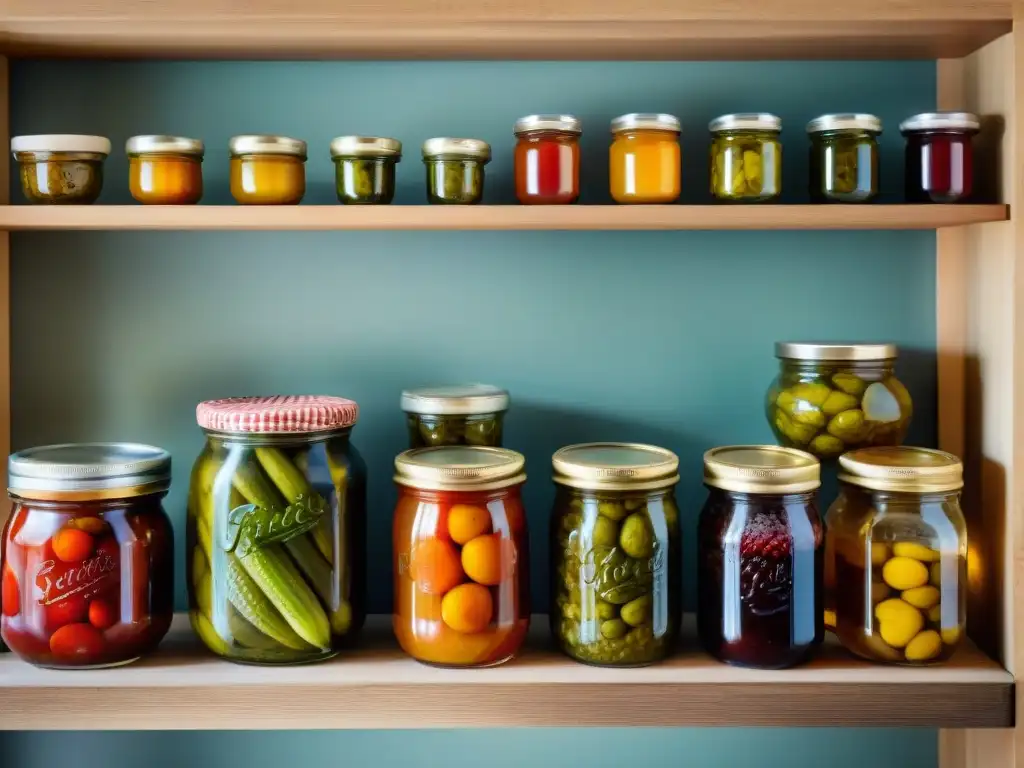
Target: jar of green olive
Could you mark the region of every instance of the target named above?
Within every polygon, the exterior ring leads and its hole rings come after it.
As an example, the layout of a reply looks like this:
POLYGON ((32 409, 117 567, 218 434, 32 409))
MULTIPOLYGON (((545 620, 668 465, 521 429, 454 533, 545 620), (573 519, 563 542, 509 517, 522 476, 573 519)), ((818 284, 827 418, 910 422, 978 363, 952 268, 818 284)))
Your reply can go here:
POLYGON ((550 537, 552 598, 551 629, 560 650, 579 662, 603 666, 642 666, 662 660, 671 653, 678 636, 681 619, 681 538, 674 489, 679 479, 677 455, 661 447, 625 443, 589 443, 562 448, 553 455, 554 482, 557 490, 551 520, 550 537))
POLYGON ((716 199, 733 202, 758 202, 777 199, 781 192, 782 170, 781 119, 775 115, 764 113, 725 114, 711 121, 709 128, 712 138, 710 158, 711 193, 716 199))
POLYGON ((401 396, 401 407, 406 414, 410 448, 432 447, 446 445, 468 445, 502 447, 503 418, 509 407, 510 400, 508 391, 489 385, 472 384, 405 390, 401 396))
POLYGON ((912 400, 907 388, 894 376, 898 350, 894 344, 835 344, 786 342, 776 344, 776 356, 780 361, 780 371, 767 392, 766 408, 768 421, 780 444, 805 450, 821 458, 834 458, 849 450, 870 446, 893 446, 901 444, 907 432, 913 412, 912 400))
POLYGON ((422 147, 422 153, 427 173, 427 183, 428 201, 433 204, 478 204, 482 201, 484 185, 484 167, 491 159, 491 149, 489 143, 476 139, 438 137, 427 140, 422 147))
POLYGON ((346 204, 390 204, 394 198, 396 164, 400 161, 402 146, 400 141, 392 138, 353 136, 341 136, 333 139, 330 145, 331 156, 335 165, 336 189, 339 201, 346 204))
POLYGON ((107 138, 99 136, 60 134, 16 136, 11 141, 12 153, 19 166, 19 175, 24 196, 32 204, 62 204, 81 205, 94 203, 102 191, 104 162, 111 152, 111 142, 107 138))
POLYGON ((882 132, 882 123, 878 117, 868 114, 827 114, 808 122, 807 129, 810 139, 810 163, 809 194, 813 202, 863 203, 873 200, 879 192, 879 160, 878 137, 882 132))

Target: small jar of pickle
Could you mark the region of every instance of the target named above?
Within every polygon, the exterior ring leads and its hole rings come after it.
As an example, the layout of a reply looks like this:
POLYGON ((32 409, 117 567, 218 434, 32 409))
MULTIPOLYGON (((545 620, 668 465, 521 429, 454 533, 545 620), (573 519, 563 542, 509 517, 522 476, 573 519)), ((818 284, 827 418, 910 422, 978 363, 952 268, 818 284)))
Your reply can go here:
POLYGON ((406 415, 410 448, 431 447, 447 445, 471 445, 497 447, 502 446, 503 420, 510 403, 509 392, 497 387, 480 384, 470 384, 406 390, 401 394, 401 406, 406 415))
POLYGON ((878 117, 868 114, 827 114, 808 122, 807 129, 811 141, 809 191, 812 202, 862 203, 875 199, 879 190, 879 160, 878 137, 882 132, 882 123, 878 117))
POLYGON ((340 136, 332 140, 330 147, 331 156, 335 165, 336 190, 339 201, 346 204, 390 204, 394 198, 396 164, 401 160, 402 142, 391 138, 355 136, 340 136))
POLYGON ((17 163, 23 195, 32 204, 80 205, 93 204, 101 194, 104 176, 104 163, 111 151, 111 143, 106 137, 85 135, 48 134, 17 136, 11 138, 11 151, 17 163))
POLYGON ((487 142, 476 139, 439 137, 426 140, 421 149, 426 170, 428 201, 433 204, 479 204, 483 200, 484 180, 484 167, 491 159, 491 148, 487 142))
POLYGON ((777 199, 781 193, 782 171, 781 119, 775 115, 764 113, 725 114, 711 121, 708 128, 712 136, 710 159, 711 193, 716 199, 732 202, 759 202, 777 199))
POLYGON ((840 494, 826 515, 826 620, 847 650, 870 660, 904 664, 928 664, 948 659, 964 634, 966 579, 967 531, 959 500, 963 484, 961 460, 941 451, 910 447, 881 447, 856 450, 840 456, 840 494))
POLYGON ((766 409, 768 421, 780 444, 805 450, 821 458, 834 458, 848 450, 864 446, 899 445, 905 437, 913 412, 912 399, 907 389, 894 375, 898 350, 894 344, 845 344, 780 342, 776 344, 776 356, 780 361, 780 371, 767 392, 766 409))

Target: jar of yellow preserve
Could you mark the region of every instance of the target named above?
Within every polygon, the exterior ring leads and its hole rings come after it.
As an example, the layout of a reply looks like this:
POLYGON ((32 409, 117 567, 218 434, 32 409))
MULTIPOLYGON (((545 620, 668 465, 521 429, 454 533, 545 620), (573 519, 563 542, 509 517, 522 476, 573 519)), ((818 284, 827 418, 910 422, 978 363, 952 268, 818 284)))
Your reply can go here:
POLYGON ((133 198, 142 204, 184 205, 197 203, 203 195, 202 166, 204 146, 201 140, 182 137, 158 135, 138 135, 130 138, 126 144, 126 152, 129 158, 129 186, 133 198))
POLYGON ((667 114, 632 113, 615 118, 610 125, 613 138, 610 150, 610 189, 613 199, 619 203, 672 203, 680 196, 681 176, 679 136, 681 128, 678 118, 667 114))
POLYGON ((304 165, 307 155, 307 146, 304 141, 282 136, 260 135, 234 136, 230 141, 230 184, 232 195, 240 204, 269 205, 297 204, 302 200, 305 190, 305 176, 304 165))

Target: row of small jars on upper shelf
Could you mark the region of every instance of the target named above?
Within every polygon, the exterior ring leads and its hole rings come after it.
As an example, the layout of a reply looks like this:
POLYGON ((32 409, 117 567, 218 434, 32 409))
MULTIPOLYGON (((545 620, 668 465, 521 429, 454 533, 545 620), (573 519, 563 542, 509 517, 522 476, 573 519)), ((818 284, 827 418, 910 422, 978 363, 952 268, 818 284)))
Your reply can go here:
MULTIPOLYGON (((710 192, 716 200, 731 202, 761 202, 779 199, 782 188, 782 119, 770 114, 728 114, 711 121, 710 192)), ((609 167, 611 196, 619 203, 673 203, 681 194, 680 120, 672 115, 633 113, 613 119, 609 167)), ((882 131, 881 119, 869 114, 830 114, 813 119, 806 128, 811 138, 809 192, 813 202, 862 203, 875 199, 879 191, 879 137, 882 131)), ((971 196, 973 178, 972 137, 981 127, 977 117, 966 113, 925 113, 908 118, 899 127, 908 140, 905 153, 907 202, 959 202, 971 196)), ((103 162, 111 150, 110 140, 98 136, 44 135, 14 137, 12 145, 25 195, 33 203, 92 203, 101 192, 103 162)), ((580 119, 569 115, 531 115, 515 122, 517 141, 514 157, 516 195, 522 204, 572 204, 580 198, 580 119)), ((230 186, 233 197, 241 204, 285 205, 299 203, 305 194, 306 142, 283 136, 249 135, 230 139, 230 186)), ((190 138, 148 135, 131 137, 127 143, 131 194, 141 203, 181 205, 198 203, 202 196, 203 141, 190 138)), ((402 142, 390 137, 340 136, 331 141, 338 199, 346 204, 388 204, 395 194, 395 167, 402 157, 402 142)), ((477 204, 483 200, 484 166, 491 160, 491 145, 480 139, 438 137, 422 144, 429 202, 439 204, 477 204)))

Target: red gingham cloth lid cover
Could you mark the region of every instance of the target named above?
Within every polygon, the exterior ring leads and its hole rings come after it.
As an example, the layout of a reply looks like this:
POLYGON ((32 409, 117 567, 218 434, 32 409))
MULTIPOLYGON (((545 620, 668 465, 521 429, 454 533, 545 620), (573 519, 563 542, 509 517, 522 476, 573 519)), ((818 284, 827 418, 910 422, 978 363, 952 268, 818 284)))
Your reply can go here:
POLYGON ((217 432, 235 433, 311 433, 348 428, 356 423, 358 416, 358 406, 354 401, 341 397, 313 395, 278 395, 280 396, 226 398, 201 402, 196 409, 197 421, 200 427, 217 432))

